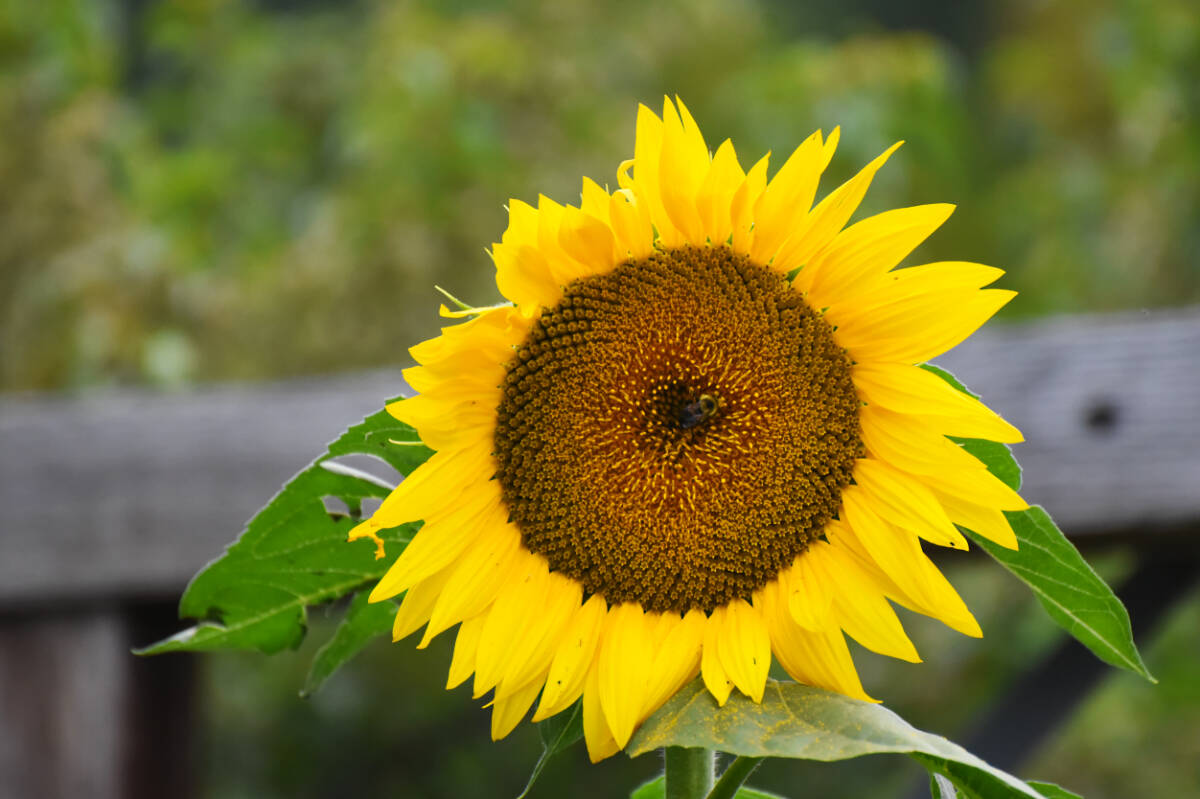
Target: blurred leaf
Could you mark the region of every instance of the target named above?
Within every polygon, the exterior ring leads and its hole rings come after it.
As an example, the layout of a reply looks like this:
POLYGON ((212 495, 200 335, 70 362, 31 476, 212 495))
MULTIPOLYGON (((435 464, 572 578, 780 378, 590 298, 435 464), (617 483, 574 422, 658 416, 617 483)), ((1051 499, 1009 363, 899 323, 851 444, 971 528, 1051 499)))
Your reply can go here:
POLYGON ((887 708, 796 683, 768 680, 762 703, 756 703, 737 692, 720 708, 699 679, 694 681, 675 695, 636 732, 626 751, 632 757, 665 746, 703 747, 747 756, 800 758, 822 761, 840 760, 876 753, 905 753, 919 760, 926 768, 949 778, 955 785, 974 792, 982 799, 1024 796, 1038 798, 1039 794, 1020 780, 993 767, 944 738, 917 730, 887 708))
POLYGON ((630 794, 630 799, 664 799, 665 795, 665 776, 660 776, 641 785, 630 794))
POLYGON ((1128 612, 1106 583, 1100 578, 1040 506, 1034 506, 1025 512, 1004 512, 1019 541, 1019 549, 1015 551, 1004 548, 974 533, 970 533, 973 540, 1032 589, 1045 610, 1052 619, 1104 661, 1140 675, 1153 682, 1133 639, 1128 612))
POLYGON ((759 790, 754 788, 742 787, 737 792, 734 799, 787 799, 780 795, 759 790))
POLYGON ((339 455, 375 455, 404 475, 419 465, 431 454, 410 428, 382 410, 351 428, 328 447, 328 452, 292 479, 250 522, 240 538, 192 579, 181 601, 180 616, 203 620, 200 624, 140 651, 140 655, 189 650, 253 649, 270 654, 299 644, 306 631, 306 607, 342 597, 380 577, 411 537, 415 525, 406 525, 380 534, 389 545, 388 559, 376 560, 369 540, 346 544, 347 533, 361 517, 362 499, 387 497, 393 487, 380 478, 332 460, 339 455), (326 497, 342 501, 348 513, 329 512, 325 505, 326 497))
POLYGON ((1028 784, 1035 788, 1047 799, 1084 799, 1080 795, 1067 790, 1055 784, 1046 782, 1034 781, 1029 781, 1028 784))
POLYGON ((307 697, 315 693, 332 674, 361 651, 371 640, 386 633, 391 629, 397 606, 392 602, 369 603, 369 591, 359 591, 354 596, 345 616, 330 639, 316 653, 311 664, 301 695, 307 697))
POLYGON ((543 745, 543 751, 535 765, 524 789, 517 799, 524 799, 528 794, 551 758, 578 742, 583 736, 582 699, 571 707, 541 722, 537 726, 543 745))
MULTIPOLYGON (((630 799, 665 799, 665 776, 660 776, 641 785, 630 794, 630 799)), ((778 795, 758 790, 753 788, 741 787, 734 796, 734 799, 786 799, 778 795)))

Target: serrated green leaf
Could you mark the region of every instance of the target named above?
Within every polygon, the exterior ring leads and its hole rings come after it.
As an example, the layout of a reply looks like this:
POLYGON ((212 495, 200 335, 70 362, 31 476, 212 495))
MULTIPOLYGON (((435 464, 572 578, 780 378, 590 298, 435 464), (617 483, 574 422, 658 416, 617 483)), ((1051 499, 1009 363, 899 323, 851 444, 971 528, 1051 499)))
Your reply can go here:
POLYGON ((583 736, 582 701, 577 701, 573 706, 541 722, 537 725, 543 746, 543 751, 535 765, 524 789, 517 799, 524 799, 530 791, 550 759, 581 740, 583 736))
POLYGON ((1094 571, 1041 507, 1035 506, 1026 511, 1004 513, 1018 539, 1019 549, 1015 551, 1001 547, 974 533, 969 533, 974 541, 1031 588, 1045 610, 1052 619, 1104 661, 1133 672, 1153 681, 1134 642, 1128 612, 1108 586, 1094 571))
POLYGON ((386 559, 376 561, 373 545, 367 540, 346 544, 347 534, 358 520, 363 498, 384 498, 393 488, 387 481, 332 460, 350 454, 374 455, 406 475, 433 453, 421 444, 414 430, 382 410, 354 426, 328 446, 326 454, 295 476, 249 523, 240 538, 192 579, 180 603, 180 617, 204 620, 198 625, 143 650, 139 654, 237 648, 271 653, 299 645, 306 631, 308 607, 342 597, 379 578, 411 538, 416 525, 407 525, 380 533, 388 546, 386 559), (324 499, 337 498, 347 506, 350 515, 328 512, 324 499))
POLYGON ((1029 781, 1028 784, 1035 788, 1047 799, 1083 799, 1083 797, 1052 783, 1037 781, 1029 781))
POLYGON ((301 695, 307 697, 315 693, 334 672, 360 652, 371 640, 390 631, 396 611, 396 605, 391 602, 369 603, 369 591, 360 591, 355 594, 345 615, 333 635, 318 651, 312 661, 301 695))
POLYGON ((927 769, 946 775, 957 786, 968 785, 985 799, 1028 797, 1039 799, 1039 794, 1020 780, 993 767, 944 738, 915 729, 896 714, 881 706, 796 683, 769 680, 761 704, 736 693, 720 708, 699 679, 694 681, 674 696, 642 725, 626 749, 631 757, 665 746, 703 747, 751 757, 785 757, 827 761, 846 759, 874 753, 901 753, 920 758, 927 769))

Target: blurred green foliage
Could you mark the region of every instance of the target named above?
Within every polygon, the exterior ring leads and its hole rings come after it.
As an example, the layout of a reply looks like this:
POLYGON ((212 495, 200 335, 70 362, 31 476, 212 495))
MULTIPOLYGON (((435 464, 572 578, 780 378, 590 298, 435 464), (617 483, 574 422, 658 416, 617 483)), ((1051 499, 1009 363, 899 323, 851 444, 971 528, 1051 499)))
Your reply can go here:
POLYGON ((843 142, 828 187, 899 138, 909 142, 878 180, 867 209, 930 201, 956 201, 961 210, 920 254, 1000 264, 1023 295, 1010 314, 1151 306, 1200 300, 1200 182, 1200 17, 1189 0, 1111 3, 1071 0, 983 4, 969 14, 953 3, 818 2, 808 6, 716 0, 574 4, 551 0, 360 2, 0 0, 0 116, 7 138, 0 152, 0 389, 78 388, 114 382, 174 386, 200 381, 321 373, 403 362, 407 346, 435 331, 435 280, 480 303, 495 297, 485 247, 502 232, 507 197, 576 199, 581 173, 612 184, 615 165, 631 153, 636 100, 658 105, 663 93, 681 93, 714 144, 732 136, 748 162, 772 148, 777 161, 813 129, 843 125, 843 142))
MULTIPOLYGON (((1023 293, 1007 312, 1015 316, 1200 302, 1200 19, 1193 0, 1041 0, 893 3, 882 0, 684 0, 595 2, 446 0, 0 0, 0 390, 79 389, 116 383, 177 387, 199 381, 264 378, 404 364, 408 346, 436 331, 436 282, 479 304, 496 297, 485 247, 502 233, 507 198, 577 198, 581 173, 611 184, 616 163, 631 155, 636 101, 658 106, 664 92, 683 96, 714 145, 731 136, 747 164, 770 148, 777 163, 814 128, 844 127, 828 188, 899 138, 908 142, 877 179, 865 210, 947 200, 960 210, 917 256, 979 260, 1010 270, 1004 284, 1023 293)), ((462 692, 442 691, 449 650, 441 640, 429 652, 379 643, 307 703, 295 699, 308 657, 207 658, 201 796, 491 796, 517 793, 540 748, 528 724, 498 745, 487 744, 487 715, 462 692)), ((1118 674, 1028 772, 1081 789, 1091 799, 1138 795, 1183 796, 1195 789, 1200 702, 1195 681, 1197 602, 1193 598, 1147 655, 1160 687, 1118 674)), ((916 666, 858 654, 866 684, 918 726, 955 737, 988 700, 1054 641, 1054 632, 1016 580, 968 560, 953 576, 988 633, 982 644, 916 620, 912 635, 928 662, 916 666)), ((770 763, 754 780, 785 794, 861 796, 911 786, 920 771, 899 759, 833 765, 770 763)), ((653 774, 658 763, 617 757, 586 772, 579 750, 551 764, 535 796, 615 796, 653 774)))

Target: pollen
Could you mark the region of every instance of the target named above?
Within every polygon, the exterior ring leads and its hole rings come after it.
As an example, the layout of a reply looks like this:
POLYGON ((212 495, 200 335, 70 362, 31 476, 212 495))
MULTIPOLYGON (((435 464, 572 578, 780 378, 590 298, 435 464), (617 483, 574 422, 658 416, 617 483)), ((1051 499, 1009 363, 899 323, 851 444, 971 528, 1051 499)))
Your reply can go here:
POLYGON ((689 246, 622 263, 607 274, 574 280, 556 306, 544 310, 508 364, 494 433, 494 454, 502 498, 526 548, 610 603, 637 602, 647 611, 711 610, 738 598, 747 599, 796 558, 833 518, 863 448, 850 359, 835 342, 831 327, 782 276, 724 247, 689 246))

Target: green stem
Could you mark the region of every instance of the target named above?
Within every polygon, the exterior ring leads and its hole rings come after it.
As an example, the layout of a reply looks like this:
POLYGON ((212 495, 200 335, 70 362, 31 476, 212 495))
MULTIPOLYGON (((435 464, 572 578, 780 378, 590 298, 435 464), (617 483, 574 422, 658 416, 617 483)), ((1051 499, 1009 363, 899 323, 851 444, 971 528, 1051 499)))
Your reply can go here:
POLYGON ((752 772, 757 768, 764 758, 739 756, 727 767, 708 795, 706 799, 734 799, 739 789, 752 772))
POLYGON ((665 751, 665 799, 704 799, 713 785, 714 751, 701 748, 668 747, 665 751))

